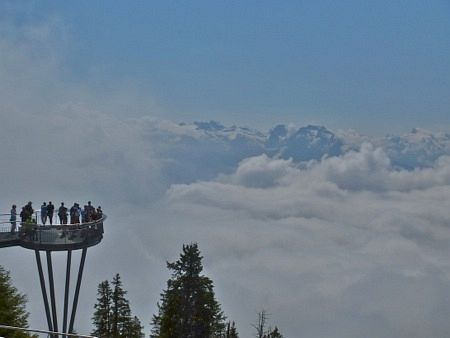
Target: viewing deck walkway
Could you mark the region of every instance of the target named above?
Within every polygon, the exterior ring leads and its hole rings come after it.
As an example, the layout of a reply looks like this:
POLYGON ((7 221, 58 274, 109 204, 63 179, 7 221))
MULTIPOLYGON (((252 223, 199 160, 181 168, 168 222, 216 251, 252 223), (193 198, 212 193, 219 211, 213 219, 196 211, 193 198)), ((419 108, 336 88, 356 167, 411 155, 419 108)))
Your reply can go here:
POLYGON ((5 247, 20 246, 29 249, 51 251, 58 251, 75 250, 89 247, 97 244, 103 239, 103 223, 106 218, 104 213, 101 219, 93 221, 79 224, 53 225, 32 224, 22 223, 17 221, 18 230, 11 232, 11 225, 10 221, 0 221, 0 248, 5 247))

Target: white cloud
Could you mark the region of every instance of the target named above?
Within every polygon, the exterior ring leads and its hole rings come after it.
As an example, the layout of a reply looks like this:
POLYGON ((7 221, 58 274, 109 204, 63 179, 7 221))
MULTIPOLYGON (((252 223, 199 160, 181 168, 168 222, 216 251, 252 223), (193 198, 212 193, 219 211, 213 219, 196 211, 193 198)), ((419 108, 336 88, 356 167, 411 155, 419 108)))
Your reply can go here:
MULTIPOLYGON (((430 335, 427 330, 432 330, 432 337, 444 337, 450 326, 440 319, 450 314, 450 306, 442 299, 450 286, 450 265, 447 261, 448 256, 450 191, 448 176, 450 164, 447 158, 441 158, 432 168, 410 171, 393 169, 383 150, 365 144, 360 151, 311 163, 303 170, 290 161, 276 160, 261 156, 244 160, 233 174, 214 181, 172 186, 167 195, 168 210, 175 210, 188 224, 180 225, 190 228, 190 224, 195 224, 196 237, 215 260, 214 272, 218 277, 219 285, 228 287, 227 292, 243 294, 252 306, 244 305, 247 312, 259 305, 269 308, 288 336, 296 336, 300 331, 304 337, 358 337, 365 331, 364 337, 419 337, 430 335)), ((239 312, 238 305, 232 304, 233 311, 239 312)))

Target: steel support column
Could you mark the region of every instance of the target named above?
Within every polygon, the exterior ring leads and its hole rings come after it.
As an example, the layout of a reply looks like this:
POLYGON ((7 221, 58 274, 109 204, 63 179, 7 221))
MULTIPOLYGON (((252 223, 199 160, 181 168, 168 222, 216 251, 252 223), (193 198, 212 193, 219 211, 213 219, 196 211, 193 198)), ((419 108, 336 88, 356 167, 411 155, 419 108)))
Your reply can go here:
POLYGON ((70 278, 71 266, 71 262, 72 250, 69 250, 67 254, 67 262, 66 273, 65 294, 64 301, 63 328, 63 332, 68 334, 67 329, 68 309, 69 293, 70 278))
POLYGON ((43 297, 46 316, 48 325, 49 331, 54 331, 53 328, 50 312, 48 300, 46 289, 44 276, 42 266, 40 254, 38 250, 35 250, 35 254, 36 258, 40 281, 41 288, 43 297))
POLYGON ((72 310, 69 327, 69 333, 73 333, 73 329, 75 317, 77 306, 82 277, 84 266, 85 261, 87 252, 87 248, 83 248, 81 258, 78 274, 77 282, 73 303, 72 310))
POLYGON ((51 251, 46 251, 47 261, 48 272, 49 278, 50 294, 53 322, 53 331, 58 331, 57 315, 56 302, 54 283, 53 275, 53 271, 51 255, 51 251))

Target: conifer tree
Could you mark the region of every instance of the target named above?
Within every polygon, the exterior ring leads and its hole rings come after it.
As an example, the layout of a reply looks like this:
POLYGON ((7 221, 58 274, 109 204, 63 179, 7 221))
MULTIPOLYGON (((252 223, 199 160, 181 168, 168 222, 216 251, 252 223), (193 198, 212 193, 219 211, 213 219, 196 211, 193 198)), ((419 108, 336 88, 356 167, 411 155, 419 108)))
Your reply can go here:
POLYGON ((225 333, 224 338, 239 338, 239 336, 236 329, 234 320, 233 322, 228 321, 225 333))
POLYGON ((143 338, 146 336, 143 332, 143 327, 140 321, 135 315, 124 329, 127 331, 125 337, 138 338, 143 338))
POLYGON ((275 328, 273 330, 271 329, 270 328, 267 334, 267 338, 283 338, 283 336, 279 331, 279 330, 276 325, 275 328))
POLYGON ((129 325, 131 321, 131 312, 129 302, 125 297, 127 292, 123 289, 119 273, 112 280, 113 289, 112 294, 112 304, 111 308, 112 312, 111 321, 111 336, 114 338, 124 337, 127 331, 129 325))
POLYGON ((129 302, 125 297, 127 292, 123 289, 122 282, 119 274, 116 274, 111 283, 106 280, 100 283, 98 287, 98 295, 97 302, 94 306, 95 310, 92 320, 95 327, 93 335, 101 337, 114 338, 143 338, 142 325, 137 317, 132 317, 129 302))
MULTIPOLYGON (((27 300, 25 295, 19 293, 17 289, 12 284, 9 272, 5 270, 1 265, 0 267, 0 323, 4 325, 27 328, 28 324, 27 320, 29 315, 25 308, 27 300)), ((0 329, 0 337, 17 338, 23 338, 38 337, 24 332, 0 329)))
POLYGON ((109 282, 106 280, 99 284, 97 292, 98 295, 97 302, 94 306, 95 310, 94 314, 92 318, 95 329, 92 333, 94 336, 103 337, 108 337, 111 333, 111 317, 112 311, 111 307, 112 297, 112 291, 109 282))
POLYGON ((196 243, 188 245, 183 245, 182 252, 178 260, 172 263, 167 262, 167 266, 171 273, 171 277, 167 283, 167 288, 161 295, 161 301, 157 304, 159 309, 158 314, 153 316, 151 337, 156 338, 206 338, 219 337, 223 336, 225 330, 224 315, 220 308, 220 304, 216 301, 213 289, 213 282, 207 277, 201 274, 203 269, 202 262, 202 257, 196 243))

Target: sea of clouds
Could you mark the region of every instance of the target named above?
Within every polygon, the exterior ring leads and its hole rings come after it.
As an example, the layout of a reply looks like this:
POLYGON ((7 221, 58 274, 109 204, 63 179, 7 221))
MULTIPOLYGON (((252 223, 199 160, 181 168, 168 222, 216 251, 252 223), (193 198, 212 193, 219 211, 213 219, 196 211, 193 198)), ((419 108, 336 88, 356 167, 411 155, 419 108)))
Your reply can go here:
MULTIPOLYGON (((64 63, 57 52, 65 42, 60 34, 61 24, 57 21, 19 26, 4 20, 0 26, 0 98, 1 210, 7 212, 12 202, 21 205, 31 200, 37 208, 42 201, 52 200, 55 204, 92 201, 102 206, 108 215, 103 243, 89 250, 76 326, 79 333, 90 333, 97 283, 121 273, 134 312, 146 326, 146 334, 159 297, 169 275, 164 262, 176 259, 183 243, 198 242, 204 257, 205 273, 213 279, 217 297, 229 319, 234 320, 242 337, 251 337, 257 312, 265 308, 270 315, 269 323, 279 326, 285 337, 397 337, 447 337, 450 330, 450 228, 450 157, 430 155, 426 166, 400 168, 388 150, 368 138, 337 155, 299 161, 265 153, 260 146, 266 134, 257 132, 249 143, 226 143, 214 133, 201 131, 198 124, 186 124, 149 117, 128 117, 121 110, 123 106, 107 102, 130 102, 130 109, 140 110, 143 103, 133 101, 118 88, 101 102, 93 100, 94 89, 64 81, 64 63)), ((0 264, 9 270, 18 289, 28 295, 31 327, 44 328, 44 313, 33 252, 18 248, 1 249, 0 264)), ((64 254, 55 254, 57 269, 64 271, 64 254)), ((58 275, 58 296, 62 298, 62 276, 58 275)), ((152 107, 150 102, 148 116, 153 116, 152 107)))

